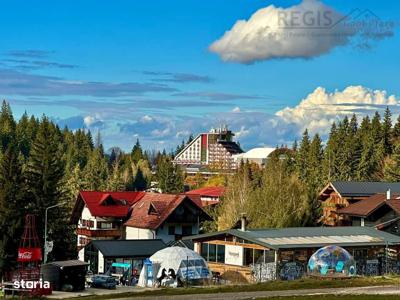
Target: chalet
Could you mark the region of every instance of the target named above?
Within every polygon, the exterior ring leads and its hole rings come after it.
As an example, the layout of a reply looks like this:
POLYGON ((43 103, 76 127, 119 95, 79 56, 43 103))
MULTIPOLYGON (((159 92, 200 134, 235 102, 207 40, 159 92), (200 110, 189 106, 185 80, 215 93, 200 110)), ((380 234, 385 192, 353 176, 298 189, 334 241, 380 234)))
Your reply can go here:
POLYGON ((141 199, 132 206, 132 211, 130 217, 124 224, 125 239, 162 239, 165 243, 180 239, 183 237, 199 233, 200 225, 202 221, 211 219, 203 209, 201 204, 187 195, 182 194, 178 195, 168 194, 146 193, 141 199))
POLYGON ((77 245, 79 250, 93 240, 114 239, 120 239, 123 235, 123 224, 127 219, 132 205, 141 199, 145 194, 145 192, 110 192, 88 191, 81 191, 78 196, 74 206, 71 218, 71 223, 77 225, 76 233, 77 235, 77 245))
POLYGON ((186 192, 186 194, 192 196, 190 197, 196 196, 200 197, 200 201, 201 201, 203 207, 211 205, 215 205, 219 203, 220 199, 225 191, 225 187, 205 187, 186 192))
POLYGON ((332 245, 343 247, 354 257, 357 267, 357 274, 370 275, 382 274, 385 266, 391 266, 390 271, 398 274, 400 270, 397 265, 400 247, 400 237, 389 233, 377 230, 371 227, 352 226, 344 227, 311 227, 268 229, 247 229, 242 225, 242 229, 233 229, 183 238, 192 240, 194 244, 194 250, 203 256, 212 271, 220 274, 222 278, 232 281, 265 281, 278 279, 287 280, 296 279, 302 277, 307 269, 308 260, 315 251, 322 247, 332 245))
POLYGON ((399 235, 400 231, 399 227, 400 223, 400 198, 398 194, 392 195, 389 190, 386 194, 380 193, 372 196, 362 201, 357 202, 346 207, 338 210, 337 213, 340 216, 345 216, 347 221, 346 224, 353 226, 368 226, 387 231, 391 233, 399 235))
POLYGON ((348 220, 344 214, 339 215, 337 211, 350 205, 365 200, 378 193, 384 193, 388 190, 390 190, 394 193, 400 193, 400 183, 378 182, 354 182, 332 181, 325 186, 319 194, 318 199, 322 202, 323 213, 320 222, 327 226, 347 225, 348 220))
POLYGON ((81 191, 78 196, 72 214, 71 223, 76 224, 77 244, 79 250, 94 240, 142 239, 161 239, 166 243, 188 235, 198 234, 201 221, 212 219, 202 210, 201 200, 197 197, 186 195, 161 194, 144 192, 113 192, 81 191))

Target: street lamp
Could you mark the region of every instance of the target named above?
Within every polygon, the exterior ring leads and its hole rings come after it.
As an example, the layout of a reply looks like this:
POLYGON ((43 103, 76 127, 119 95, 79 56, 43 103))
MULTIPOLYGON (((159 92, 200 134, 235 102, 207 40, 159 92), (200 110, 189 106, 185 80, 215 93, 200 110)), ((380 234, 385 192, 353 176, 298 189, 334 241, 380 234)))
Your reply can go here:
POLYGON ((47 261, 47 247, 48 249, 47 240, 47 228, 48 210, 53 208, 61 206, 67 203, 68 202, 63 202, 61 203, 47 207, 45 210, 45 221, 44 238, 44 254, 43 263, 45 264, 47 261))

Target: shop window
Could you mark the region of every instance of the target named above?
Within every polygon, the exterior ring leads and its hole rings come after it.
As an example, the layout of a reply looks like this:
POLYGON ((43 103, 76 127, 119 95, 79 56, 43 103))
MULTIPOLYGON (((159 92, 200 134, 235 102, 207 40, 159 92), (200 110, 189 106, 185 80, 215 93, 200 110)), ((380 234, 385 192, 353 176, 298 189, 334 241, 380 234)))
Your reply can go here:
POLYGON ((209 244, 208 259, 208 261, 215 262, 216 260, 216 245, 214 244, 209 244))
POLYGON ((202 243, 201 246, 201 255, 207 262, 208 260, 208 245, 210 244, 206 243, 202 243))
POLYGON ((217 245, 217 257, 216 261, 219 263, 224 263, 225 261, 225 245, 217 245))
POLYGON ((251 248, 244 248, 244 265, 247 266, 251 264, 253 264, 253 249, 251 248))
POLYGON ((254 255, 253 262, 255 263, 259 263, 264 262, 264 250, 256 249, 254 249, 254 253, 253 257, 254 255))

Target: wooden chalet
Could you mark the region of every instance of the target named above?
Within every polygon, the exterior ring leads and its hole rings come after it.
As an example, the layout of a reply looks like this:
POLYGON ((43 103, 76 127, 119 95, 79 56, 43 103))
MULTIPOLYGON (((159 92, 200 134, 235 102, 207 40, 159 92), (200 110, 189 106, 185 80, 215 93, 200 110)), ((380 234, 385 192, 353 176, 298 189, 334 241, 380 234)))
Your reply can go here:
POLYGON ((374 227, 377 229, 386 231, 400 236, 400 199, 399 194, 393 195, 389 192, 385 194, 376 194, 362 201, 350 205, 337 211, 339 216, 345 216, 351 226, 363 226, 374 227))
POLYGON ((338 210, 342 209, 358 202, 363 201, 376 194, 381 193, 385 193, 389 190, 394 193, 400 193, 400 183, 376 182, 332 181, 325 186, 319 194, 318 198, 321 202, 323 212, 320 221, 323 225, 330 226, 351 225, 351 220, 344 214, 338 214, 338 210))

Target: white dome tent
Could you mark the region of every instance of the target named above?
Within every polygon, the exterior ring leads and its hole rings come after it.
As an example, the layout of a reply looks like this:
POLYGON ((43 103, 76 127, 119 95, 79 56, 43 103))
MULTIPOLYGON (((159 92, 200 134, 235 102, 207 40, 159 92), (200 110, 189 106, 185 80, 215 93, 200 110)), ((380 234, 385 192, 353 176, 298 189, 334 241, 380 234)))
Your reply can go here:
POLYGON ((187 281, 209 279, 210 277, 210 273, 206 261, 197 253, 187 248, 175 246, 176 247, 168 247, 159 251, 152 255, 149 259, 154 267, 144 266, 141 272, 138 285, 145 286, 154 285, 154 281, 162 276, 163 270, 168 272, 171 268, 175 272, 176 276, 182 281, 187 281), (149 280, 150 276, 154 280, 149 280))

